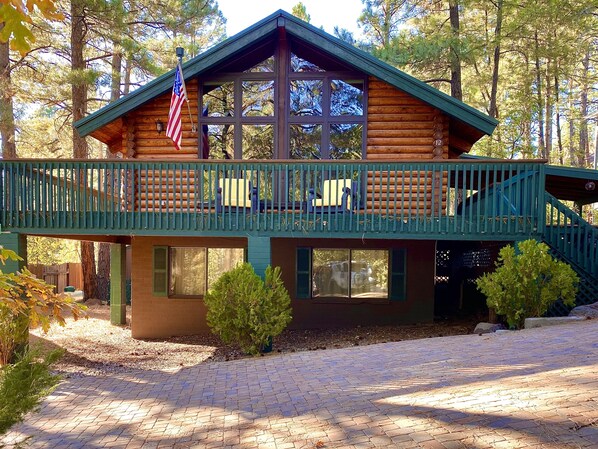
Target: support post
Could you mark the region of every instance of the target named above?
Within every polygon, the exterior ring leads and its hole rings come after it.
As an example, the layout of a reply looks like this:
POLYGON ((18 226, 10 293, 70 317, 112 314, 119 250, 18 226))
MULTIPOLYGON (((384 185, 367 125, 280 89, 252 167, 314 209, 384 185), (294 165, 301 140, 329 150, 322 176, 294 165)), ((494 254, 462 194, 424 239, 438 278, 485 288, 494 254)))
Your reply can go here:
POLYGON ((254 270, 260 277, 264 278, 266 269, 268 265, 271 265, 271 241, 269 237, 252 237, 251 235, 248 239, 248 254, 247 261, 253 266, 254 270))
POLYGON ((5 265, 0 267, 1 270, 6 273, 13 273, 22 269, 27 263, 27 244, 26 235, 6 232, 0 232, 0 245, 5 249, 13 251, 24 260, 20 261, 7 260, 5 265))
MULTIPOLYGON (((4 232, 0 232, 0 246, 5 249, 13 251, 23 259, 19 261, 7 260, 4 265, 0 265, 0 269, 5 273, 14 273, 21 270, 27 263, 27 244, 26 235, 4 232)), ((17 317, 18 323, 18 334, 15 338, 16 343, 15 354, 22 354, 28 345, 29 335, 29 322, 26 316, 17 317)))
POLYGON ((126 325, 126 244, 111 244, 110 249, 110 306, 111 324, 116 325, 126 325))

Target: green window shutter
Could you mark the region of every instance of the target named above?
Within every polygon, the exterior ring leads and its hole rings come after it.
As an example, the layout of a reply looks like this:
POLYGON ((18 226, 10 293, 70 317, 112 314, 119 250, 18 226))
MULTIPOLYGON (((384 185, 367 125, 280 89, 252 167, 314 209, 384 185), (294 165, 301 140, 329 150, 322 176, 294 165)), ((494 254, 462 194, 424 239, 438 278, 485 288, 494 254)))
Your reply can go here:
POLYGON ((395 249, 391 250, 390 279, 390 300, 397 301, 405 301, 406 299, 406 255, 407 251, 403 248, 399 249, 395 249))
POLYGON ((164 246, 155 246, 153 249, 153 296, 167 296, 168 292, 168 247, 164 246))
POLYGON ((310 298, 311 296, 311 248, 297 248, 296 259, 296 297, 301 299, 310 298))

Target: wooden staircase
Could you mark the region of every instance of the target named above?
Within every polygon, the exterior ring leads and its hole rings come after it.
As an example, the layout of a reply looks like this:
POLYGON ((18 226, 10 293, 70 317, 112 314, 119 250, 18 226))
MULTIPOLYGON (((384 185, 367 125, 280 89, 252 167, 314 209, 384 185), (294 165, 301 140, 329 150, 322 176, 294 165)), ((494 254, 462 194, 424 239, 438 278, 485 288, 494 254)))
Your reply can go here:
MULTIPOLYGON (((550 248, 553 256, 571 265, 580 278, 579 288, 576 300, 576 305, 583 305, 598 302, 598 229, 590 224, 575 212, 564 205, 556 198, 546 192, 547 210, 547 220, 543 240, 550 248)), ((552 307, 548 314, 556 316, 566 315, 571 309, 560 302, 552 307)))

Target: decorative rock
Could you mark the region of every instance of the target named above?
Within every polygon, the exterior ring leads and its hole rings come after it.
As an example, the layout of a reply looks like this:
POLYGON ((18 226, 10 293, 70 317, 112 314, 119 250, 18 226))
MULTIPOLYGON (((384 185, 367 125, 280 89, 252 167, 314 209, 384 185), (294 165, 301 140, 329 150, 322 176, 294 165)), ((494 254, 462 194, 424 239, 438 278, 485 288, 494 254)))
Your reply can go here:
POLYGON ((572 323, 575 322, 584 321, 588 318, 577 316, 568 316, 564 317, 549 317, 527 318, 525 320, 524 328, 527 329, 549 326, 572 323))
POLYGON ((483 322, 479 322, 476 326, 474 330, 474 334, 479 334, 492 333, 505 328, 502 324, 498 324, 483 322))
POLYGON ((590 318, 598 318, 598 302, 592 304, 579 306, 574 308, 569 314, 569 316, 576 316, 590 318))

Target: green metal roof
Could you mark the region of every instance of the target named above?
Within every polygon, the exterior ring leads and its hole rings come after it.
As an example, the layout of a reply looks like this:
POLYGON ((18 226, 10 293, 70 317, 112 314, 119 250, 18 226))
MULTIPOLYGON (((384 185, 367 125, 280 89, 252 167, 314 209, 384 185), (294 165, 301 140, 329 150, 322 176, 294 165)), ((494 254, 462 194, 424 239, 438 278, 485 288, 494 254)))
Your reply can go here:
MULTIPOLYGON (((274 38, 274 33, 278 27, 284 27, 288 34, 313 46, 366 74, 378 78, 484 133, 490 135, 498 123, 495 119, 387 64, 365 52, 283 11, 279 10, 250 27, 183 64, 183 72, 186 80, 208 72, 217 65, 240 53, 257 42, 266 39, 270 34, 274 38)), ((131 93, 78 121, 74 125, 81 136, 85 136, 172 89, 174 73, 174 69, 131 93)))

